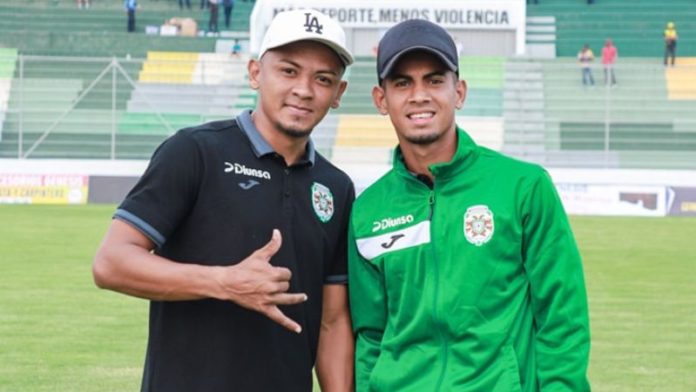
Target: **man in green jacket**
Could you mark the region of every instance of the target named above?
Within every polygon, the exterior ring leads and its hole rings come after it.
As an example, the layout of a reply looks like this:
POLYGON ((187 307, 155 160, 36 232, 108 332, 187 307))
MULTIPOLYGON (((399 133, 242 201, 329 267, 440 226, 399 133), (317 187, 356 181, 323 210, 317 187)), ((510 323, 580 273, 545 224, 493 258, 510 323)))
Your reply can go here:
POLYGON ((392 170, 363 192, 354 205, 349 233, 349 290, 356 341, 356 379, 358 391, 479 391, 484 392, 551 391, 589 392, 590 388, 586 375, 589 353, 589 318, 581 259, 563 207, 547 172, 539 166, 515 160, 478 145, 455 124, 455 110, 463 107, 467 85, 460 79, 456 44, 445 30, 425 20, 410 20, 392 27, 379 42, 377 65, 379 85, 373 88, 373 100, 380 113, 389 116, 399 139, 392 170))

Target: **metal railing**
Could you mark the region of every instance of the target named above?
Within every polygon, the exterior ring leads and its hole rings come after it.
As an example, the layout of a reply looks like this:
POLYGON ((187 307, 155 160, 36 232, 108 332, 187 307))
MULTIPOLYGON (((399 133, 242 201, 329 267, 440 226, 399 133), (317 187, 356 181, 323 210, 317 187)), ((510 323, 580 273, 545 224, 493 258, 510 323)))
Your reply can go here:
POLYGON ((696 63, 665 68, 659 59, 650 60, 642 59, 624 59, 613 68, 617 84, 606 81, 604 68, 600 63, 591 67, 594 83, 583 83, 582 70, 579 65, 567 60, 541 61, 508 61, 505 91, 505 149, 511 154, 549 166, 660 168, 696 168, 696 63))
MULTIPOLYGON (((509 59, 500 75, 494 73, 489 77, 503 80, 502 87, 486 81, 487 72, 481 72, 469 83, 470 99, 458 116, 476 120, 498 112, 502 151, 512 155, 553 167, 626 167, 696 169, 696 64, 680 63, 674 68, 666 68, 656 59, 624 59, 614 68, 618 85, 604 85, 602 64, 593 65, 594 85, 583 86, 581 68, 571 60, 540 61, 509 59)), ((14 74, 4 106, 0 106, 0 158, 64 158, 147 159, 158 144, 178 129, 218 118, 228 118, 255 103, 254 92, 246 85, 244 60, 224 58, 221 64, 206 63, 209 69, 197 69, 197 80, 186 84, 166 83, 145 83, 141 78, 145 62, 141 59, 20 56, 16 60, 14 74), (231 64, 233 76, 219 75, 221 67, 231 64)), ((324 127, 329 131, 317 133, 319 147, 328 152, 337 147, 335 135, 340 116, 351 114, 377 115, 368 96, 361 98, 357 94, 367 94, 374 78, 360 73, 375 69, 362 63, 349 77, 349 89, 338 112, 339 119, 324 127)), ((190 61, 158 60, 174 66, 162 73, 164 82, 190 61)), ((464 79, 472 72, 463 69, 460 76, 464 79)))
MULTIPOLYGON (((207 102, 192 89, 224 90, 219 96, 235 98, 243 79, 233 84, 205 79, 223 65, 229 65, 229 60, 213 65, 210 61, 198 63, 195 76, 192 69, 180 71, 176 68, 181 62, 170 60, 149 61, 158 65, 166 65, 163 80, 188 77, 188 84, 144 83, 139 81, 146 60, 126 58, 86 58, 20 55, 16 59, 14 77, 5 83, 7 100, 0 108, 0 158, 91 158, 110 159, 131 158, 146 159, 160 142, 179 128, 195 125, 210 119, 234 115, 234 109, 227 103, 219 103, 216 110, 200 110, 201 105, 214 108, 215 103, 207 102), (167 102, 190 106, 190 108, 166 108, 167 102)), ((189 60, 187 68, 194 67, 189 60)))

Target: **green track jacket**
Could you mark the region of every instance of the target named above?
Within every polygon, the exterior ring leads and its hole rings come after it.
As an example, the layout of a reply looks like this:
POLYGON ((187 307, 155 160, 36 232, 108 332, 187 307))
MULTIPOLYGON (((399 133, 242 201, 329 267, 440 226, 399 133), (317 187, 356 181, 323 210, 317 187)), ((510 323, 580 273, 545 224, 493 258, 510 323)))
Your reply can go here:
POLYGON ((539 166, 518 161, 476 145, 466 133, 458 128, 458 149, 451 162, 430 166, 435 179, 432 189, 408 172, 397 149, 392 170, 363 192, 354 204, 349 235, 349 285, 353 324, 356 335, 356 373, 357 391, 478 391, 482 392, 553 391, 583 392, 591 390, 586 375, 589 353, 589 330, 588 311, 581 260, 566 215, 548 174, 539 166))

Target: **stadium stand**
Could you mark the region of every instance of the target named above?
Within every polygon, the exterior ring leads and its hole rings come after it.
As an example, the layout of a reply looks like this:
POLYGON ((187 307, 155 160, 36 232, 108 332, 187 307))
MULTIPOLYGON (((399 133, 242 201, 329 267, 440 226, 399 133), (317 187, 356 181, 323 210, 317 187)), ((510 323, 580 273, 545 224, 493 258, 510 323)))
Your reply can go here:
POLYGON ((149 98, 148 110, 178 113, 197 113, 227 116, 234 114, 240 109, 254 104, 254 95, 246 85, 246 71, 247 57, 233 57, 225 53, 159 52, 150 52, 139 75, 139 79, 132 97, 128 104, 128 111, 141 111, 147 102, 143 101, 149 98))
MULTIPOLYGON (((597 0, 592 6, 581 0, 556 0, 550 1, 540 0, 538 4, 532 4, 527 7, 527 17, 553 17, 555 21, 555 43, 558 57, 574 57, 585 42, 589 43, 591 48, 600 49, 607 38, 612 38, 619 49, 621 56, 644 57, 661 57, 663 53, 662 33, 668 21, 674 21, 681 37, 696 37, 696 9, 692 0, 632 0, 628 2, 624 0, 597 0)), ((696 51, 696 39, 682 39, 679 43, 678 52, 694 55, 696 51)))
MULTIPOLYGON (((376 66, 374 58, 360 58, 349 70, 347 77, 349 87, 338 110, 339 120, 335 144, 331 156, 336 163, 388 163, 391 158, 391 152, 397 141, 388 118, 378 115, 371 98, 371 90, 376 82, 375 71, 376 66)), ((467 80, 468 86, 467 104, 457 114, 458 124, 467 129, 478 142, 499 150, 502 144, 502 120, 503 106, 502 101, 506 59, 501 57, 471 57, 460 60, 461 76, 467 80)))
MULTIPOLYGON (((691 37, 696 36, 696 10, 687 0, 635 1, 629 6, 618 0, 603 0, 591 5, 575 0, 542 1, 528 7, 527 38, 531 57, 467 57, 460 60, 461 75, 469 84, 467 103, 457 114, 457 122, 480 144, 553 167, 696 168, 696 47, 691 37), (594 64, 595 88, 583 88, 575 55, 584 42, 589 42, 598 56, 605 38, 612 37, 619 48, 618 88, 604 88, 601 65, 594 64), (681 37, 676 68, 662 66, 662 29, 667 20, 675 21, 681 37)), ((138 34, 127 35, 120 2, 97 1, 90 10, 78 11, 72 1, 34 0, 20 5, 0 0, 0 16, 14 20, 10 25, 0 25, 0 46, 11 48, 0 51, 0 112, 1 126, 0 157, 31 157, 148 158, 156 145, 175 130, 215 119, 228 118, 255 104, 256 95, 246 81, 246 57, 214 52, 216 37, 151 37, 143 33, 147 24, 158 25, 170 17, 194 17, 200 26, 207 26, 207 12, 196 9, 179 11, 177 1, 141 1, 143 8, 138 13, 138 34)), ((337 110, 331 112, 313 133, 316 147, 338 164, 389 162, 396 140, 387 118, 377 114, 370 97, 375 81, 375 57, 360 57, 346 74, 350 86, 337 110)), ((246 34, 251 3, 236 2, 232 34, 246 34)))
POLYGON ((526 22, 526 36, 525 38, 527 55, 534 57, 549 58, 554 58, 556 55, 556 20, 554 16, 540 16, 528 15, 526 22))
POLYGON ((595 68, 596 87, 585 87, 580 82, 580 71, 574 59, 563 59, 544 61, 509 61, 505 96, 505 151, 552 166, 645 167, 669 167, 682 164, 693 166, 696 162, 696 112, 693 112, 696 77, 694 68, 678 69, 666 69, 653 58, 634 58, 617 67, 618 88, 604 87, 601 66, 595 68), (667 82, 672 72, 679 72, 682 78, 678 91, 680 99, 676 99, 667 82), (514 68, 521 69, 519 73, 512 72, 514 68))
POLYGON ((558 59, 530 61, 519 60, 516 66, 524 68, 523 79, 506 86, 505 150, 550 166, 665 168, 676 167, 696 167, 696 114, 692 109, 696 103, 696 63, 691 56, 696 56, 696 40, 688 38, 696 36, 696 9, 690 0, 636 0, 629 3, 619 0, 602 0, 589 5, 581 0, 541 1, 527 7, 528 19, 534 27, 526 42, 534 44, 542 42, 555 46, 558 59), (619 50, 620 57, 616 68, 619 85, 616 89, 604 89, 601 64, 593 68, 598 86, 594 89, 586 89, 579 83, 580 71, 575 62, 575 56, 584 43, 588 43, 598 57, 606 38, 612 38, 619 50), (668 20, 675 22, 681 38, 678 47, 677 68, 662 67, 663 44, 662 32, 668 20), (518 98, 512 103, 508 96, 518 98))
POLYGON ((143 65, 143 68, 139 75, 140 82, 161 83, 184 83, 182 84, 192 83, 194 71, 199 57, 199 53, 189 52, 148 52, 146 61, 143 65))
POLYGON ((665 68, 665 74, 667 85, 668 96, 670 100, 689 100, 696 101, 696 58, 692 57, 687 58, 682 58, 679 60, 680 68, 669 67, 665 68))
MULTIPOLYGON (((195 7, 190 10, 180 10, 176 1, 139 0, 140 7, 136 14, 136 32, 141 34, 127 34, 126 29, 126 20, 122 1, 110 0, 93 1, 90 9, 78 10, 74 0, 29 0, 20 2, 12 0, 0 0, 0 45, 19 49, 21 54, 85 56, 129 56, 141 58, 150 50, 168 50, 202 52, 214 51, 215 37, 171 37, 143 34, 148 26, 160 27, 163 23, 175 17, 195 19, 199 29, 206 30, 208 23, 208 12, 195 7)), ((227 36, 229 32, 247 35, 249 30, 249 16, 254 2, 237 1, 232 13, 230 31, 222 31, 222 36, 227 36)), ((224 27, 221 14, 219 26, 224 27)))
MULTIPOLYGON (((196 57, 204 59, 192 73, 194 79, 221 83, 226 69, 214 67, 216 37, 165 37, 142 34, 148 26, 159 26, 172 17, 187 17, 195 19, 200 27, 207 26, 208 12, 204 10, 180 10, 176 1, 141 0, 137 16, 137 34, 125 33, 125 18, 120 1, 94 1, 88 10, 78 10, 74 1, 61 0, 29 0, 21 3, 3 0, 0 4, 0 46, 19 48, 0 52, 0 75, 8 74, 10 79, 0 82, 1 119, 5 137, 0 144, 0 157, 18 157, 30 153, 30 157, 125 158, 147 158, 162 138, 179 128, 229 114, 230 110, 210 116, 204 116, 193 108, 193 114, 160 114, 157 107, 145 113, 128 109, 143 107, 137 100, 141 91, 140 75, 151 71, 138 60, 154 50, 193 51, 196 57), (112 139, 116 140, 118 147, 109 149, 112 139), (17 51, 24 56, 20 64, 17 58, 17 51), (71 56, 60 58, 43 55, 71 56)), ((222 32, 221 36, 248 35, 248 16, 254 4, 250 2, 239 2, 232 15, 231 32, 222 32)), ((244 90, 241 99, 252 103, 255 95, 244 90)), ((201 102, 201 96, 189 96, 189 102, 201 102)), ((240 72, 229 72, 230 77, 238 77, 240 72)))

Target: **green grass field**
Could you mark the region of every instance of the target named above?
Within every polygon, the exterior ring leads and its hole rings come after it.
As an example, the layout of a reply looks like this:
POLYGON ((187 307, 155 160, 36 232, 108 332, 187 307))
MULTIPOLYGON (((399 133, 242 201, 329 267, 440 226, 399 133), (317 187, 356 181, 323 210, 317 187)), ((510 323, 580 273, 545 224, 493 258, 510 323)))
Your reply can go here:
MULTIPOLYGON (((98 289, 92 284, 91 269, 92 257, 109 223, 114 206, 91 206, 0 206, 0 391, 119 391, 137 391, 139 387, 147 330, 147 302, 98 289)), ((590 376, 594 391, 630 392, 641 391, 696 391, 696 219, 680 218, 610 218, 574 217, 572 221, 584 259, 591 311, 592 343, 590 376)))

